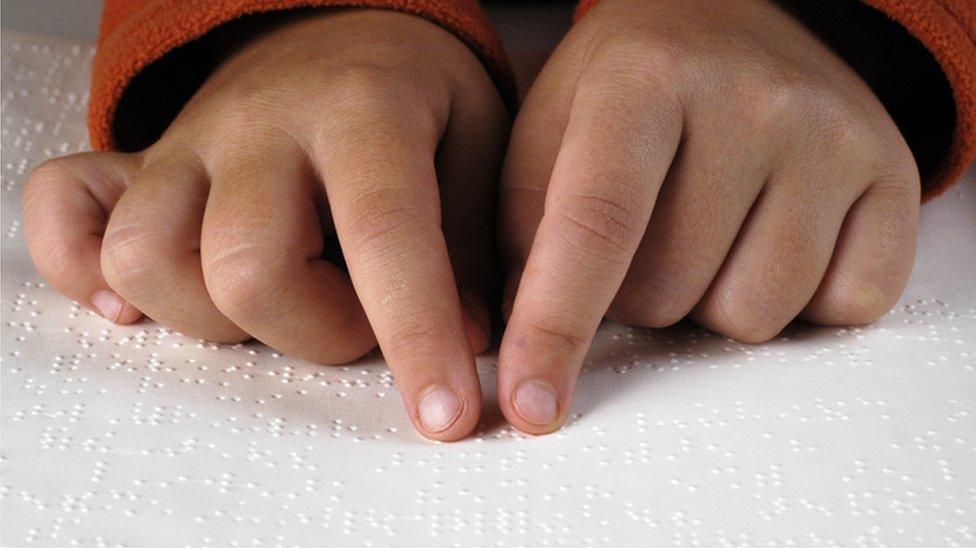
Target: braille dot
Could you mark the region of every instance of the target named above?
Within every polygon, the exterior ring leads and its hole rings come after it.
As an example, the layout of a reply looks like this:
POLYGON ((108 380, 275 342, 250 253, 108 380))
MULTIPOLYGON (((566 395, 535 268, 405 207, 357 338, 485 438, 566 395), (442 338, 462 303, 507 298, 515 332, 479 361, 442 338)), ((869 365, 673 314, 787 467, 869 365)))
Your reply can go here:
POLYGON ((4 228, 2 349, 4 541, 15 544, 125 545, 144 543, 147 531, 163 545, 299 545, 329 540, 348 545, 434 544, 439 545, 973 545, 974 420, 976 304, 968 287, 963 268, 926 238, 954 231, 947 215, 969 216, 976 205, 972 184, 954 187, 924 210, 918 273, 899 305, 875 324, 861 328, 791 327, 766 345, 748 346, 685 323, 660 331, 603 323, 579 380, 577 398, 564 429, 553 435, 531 438, 506 425, 493 406, 498 363, 492 352, 477 360, 486 392, 486 414, 473 437, 451 444, 422 443, 405 414, 392 376, 377 352, 352 365, 335 368, 306 363, 253 342, 228 346, 197 340, 148 321, 116 327, 46 286, 28 261, 18 203, 25 176, 40 161, 85 149, 86 83, 93 47, 5 31, 0 174, 4 228))

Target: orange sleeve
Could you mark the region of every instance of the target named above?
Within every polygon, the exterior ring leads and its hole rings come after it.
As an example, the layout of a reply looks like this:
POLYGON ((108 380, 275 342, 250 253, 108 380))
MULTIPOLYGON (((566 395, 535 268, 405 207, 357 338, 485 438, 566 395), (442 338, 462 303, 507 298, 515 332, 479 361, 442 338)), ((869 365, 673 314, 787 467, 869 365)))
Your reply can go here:
POLYGON ((118 149, 120 144, 113 129, 118 107, 125 91, 142 71, 169 53, 202 37, 217 27, 246 15, 299 8, 322 7, 365 7, 396 10, 424 17, 451 32, 468 45, 485 66, 513 113, 517 102, 514 79, 499 40, 477 0, 105 0, 93 69, 88 124, 92 146, 97 149, 118 149))
MULTIPOLYGON (((941 158, 933 169, 923 176, 923 199, 927 200, 939 195, 955 182, 976 157, 976 0, 861 0, 900 25, 926 48, 940 67, 951 90, 955 111, 954 123, 947 146, 941 151, 941 158)), ((600 0, 580 0, 574 17, 576 21, 597 4, 600 0)), ((927 105, 917 105, 916 109, 925 110, 927 105)))

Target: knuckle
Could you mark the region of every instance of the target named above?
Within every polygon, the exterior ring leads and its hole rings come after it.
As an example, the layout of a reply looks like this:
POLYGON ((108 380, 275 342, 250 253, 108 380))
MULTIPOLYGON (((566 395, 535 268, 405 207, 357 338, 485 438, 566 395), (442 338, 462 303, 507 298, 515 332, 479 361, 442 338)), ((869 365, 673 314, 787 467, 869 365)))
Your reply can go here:
POLYGON ((750 128, 763 129, 773 125, 785 115, 794 111, 798 98, 797 85, 795 79, 781 74, 758 71, 744 71, 732 84, 731 95, 734 99, 733 103, 739 110, 740 120, 750 128))
POLYGON ((643 232, 640 228, 640 217, 630 208, 623 205, 622 201, 593 195, 574 194, 568 200, 567 206, 559 210, 563 226, 557 233, 570 247, 590 256, 594 256, 618 264, 627 262, 643 232))
MULTIPOLYGON (((405 72, 400 68, 375 64, 352 64, 335 71, 323 92, 331 115, 330 123, 336 132, 342 135, 342 143, 333 143, 329 146, 354 147, 366 150, 376 141, 378 127, 386 135, 410 142, 420 139, 436 141, 442 132, 443 120, 446 115, 431 103, 431 96, 439 96, 435 90, 421 87, 414 76, 405 72)), ((389 163, 389 158, 381 158, 384 162, 389 163)))
POLYGON ((885 194, 888 199, 896 203, 901 202, 910 204, 915 206, 919 205, 921 198, 921 180, 919 170, 913 156, 907 149, 900 154, 892 153, 889 160, 883 161, 881 172, 887 174, 874 181, 877 191, 885 194))
POLYGON ((401 323, 388 334, 389 349, 394 349, 398 351, 407 351, 418 356, 423 356, 427 353, 433 351, 439 343, 448 339, 448 333, 444 326, 421 316, 417 316, 401 323))
POLYGON ((431 225, 439 225, 436 212, 430 212, 424 207, 412 204, 403 198, 398 191, 378 189, 362 195, 350 204, 345 225, 345 232, 350 242, 349 248, 354 250, 359 249, 377 251, 382 251, 394 245, 401 244, 403 238, 422 233, 425 220, 432 219, 431 225))
POLYGON ((883 288, 872 282, 862 278, 845 281, 841 286, 831 293, 824 321, 831 324, 860 325, 873 322, 885 314, 894 304, 900 294, 900 289, 883 288))
POLYGON ((736 340, 754 344, 766 342, 776 336, 791 319, 783 319, 778 306, 774 302, 767 299, 758 299, 750 294, 740 292, 735 294, 727 294, 718 298, 711 309, 710 321, 713 330, 736 340))
POLYGON ((549 317, 532 319, 527 322, 528 334, 534 340, 542 344, 542 348, 560 348, 568 350, 574 350, 587 346, 590 338, 585 335, 587 330, 568 320, 549 317))
POLYGON ((823 249, 824 243, 810 237, 811 232, 804 229, 805 223, 798 219, 794 227, 779 234, 768 259, 756 266, 757 271, 741 272, 727 281, 709 301, 712 320, 717 327, 716 331, 745 342, 756 343, 766 341, 774 337, 801 311, 820 283, 824 272, 810 266, 809 258, 829 257, 829 250, 823 249))
MULTIPOLYGON (((205 145, 212 147, 215 154, 220 154, 228 160, 237 160, 250 149, 246 144, 258 142, 273 143, 282 141, 285 134, 280 123, 281 117, 275 115, 281 104, 261 106, 255 103, 241 102, 226 105, 219 114, 216 124, 219 128, 218 133, 229 137, 218 142, 199 141, 207 137, 211 132, 203 132, 194 136, 168 136, 170 147, 176 148, 176 143, 185 138, 199 150, 204 150, 205 145)), ((172 154, 168 147, 160 147, 159 156, 172 154)))
POLYGON ((249 135, 260 128, 270 118, 269 114, 278 112, 283 105, 289 104, 289 99, 273 88, 251 85, 242 85, 225 92, 224 100, 217 102, 216 120, 218 120, 222 132, 240 132, 238 133, 227 133, 227 135, 249 135))
POLYGON ((920 177, 920 169, 912 150, 895 123, 891 121, 882 132, 885 138, 884 143, 879 149, 883 151, 881 155, 885 165, 889 167, 892 174, 901 175, 908 183, 918 186, 920 177))
POLYGON ((208 259, 204 267, 205 280, 208 291, 217 309, 230 318, 252 317, 265 315, 275 302, 277 293, 283 288, 290 265, 294 273, 294 264, 284 256, 253 244, 246 244, 219 250, 213 257, 208 259))
POLYGON ((828 109, 840 106, 838 96, 826 88, 804 69, 786 64, 768 57, 764 62, 754 63, 737 74, 732 84, 731 95, 743 122, 756 129, 783 128, 784 121, 791 124, 800 119, 810 118, 808 126, 816 127, 823 122, 823 116, 829 115, 828 109))
POLYGON ((877 195, 881 200, 896 207, 900 205, 907 206, 917 212, 920 205, 921 195, 921 185, 917 169, 908 168, 882 177, 874 182, 874 188, 869 191, 877 195))
POLYGON ((370 110, 379 108, 385 111, 390 110, 392 101, 403 91, 403 83, 409 80, 396 78, 400 71, 392 68, 369 64, 351 64, 337 70, 332 74, 328 89, 333 103, 338 107, 353 110, 370 110))
MULTIPOLYGON (((652 42, 646 45, 642 42, 621 44, 614 44, 599 51, 590 67, 581 76, 580 89, 602 100, 614 103, 631 113, 634 120, 645 120, 650 115, 657 119, 658 125, 666 127, 679 125, 683 116, 679 90, 670 75, 679 74, 686 61, 674 47, 652 42), (645 100, 638 101, 633 98, 646 98, 653 94, 653 109, 649 114, 645 100)), ((613 120, 616 125, 627 120, 613 120)))
POLYGON ((144 225, 128 223, 112 227, 103 238, 101 254, 101 267, 105 278, 113 288, 121 292, 145 289, 156 278, 160 267, 169 261, 171 255, 169 251, 171 247, 157 231, 144 225))
POLYGON ((772 62, 761 68, 741 71, 732 84, 731 93, 741 121, 748 129, 763 130, 773 127, 782 128, 784 121, 803 121, 803 127, 808 128, 807 137, 818 150, 831 154, 850 151, 856 146, 862 147, 869 136, 866 127, 854 106, 839 95, 803 71, 772 62))
POLYGON ((855 115, 850 107, 834 97, 823 97, 816 100, 816 105, 811 111, 811 115, 816 117, 815 136, 817 148, 832 156, 850 157, 853 153, 857 154, 863 151, 872 138, 861 118, 855 115))
POLYGON ((642 30, 642 32, 610 37, 596 55, 596 59, 603 65, 624 76, 631 75, 645 81, 649 76, 675 74, 687 61, 687 53, 672 45, 668 40, 642 30))
MULTIPOLYGON (((871 323, 885 314, 896 304, 906 285, 911 272, 912 253, 894 253, 884 258, 867 271, 849 271, 834 278, 815 298, 811 303, 812 315, 816 321, 825 324, 858 325, 871 323)), ((898 246, 899 250, 904 250, 903 246, 898 246)))

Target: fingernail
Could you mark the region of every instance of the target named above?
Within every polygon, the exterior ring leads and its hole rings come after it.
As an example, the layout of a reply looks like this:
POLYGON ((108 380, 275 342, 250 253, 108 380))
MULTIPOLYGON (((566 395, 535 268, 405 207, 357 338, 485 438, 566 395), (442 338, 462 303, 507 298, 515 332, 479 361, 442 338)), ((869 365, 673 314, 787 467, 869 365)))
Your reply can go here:
POLYGON ((93 294, 91 298, 91 302, 100 313, 107 319, 114 322, 119 318, 125 303, 117 294, 109 290, 100 289, 93 294))
POLYGON ((427 389, 420 401, 418 406, 420 422, 426 430, 432 433, 442 432, 451 426, 461 413, 462 401, 454 391, 445 385, 436 385, 427 389))
POLYGON ((547 425, 556 421, 558 413, 558 398, 555 392, 548 384, 536 379, 531 379, 522 382, 515 390, 513 404, 519 415, 527 422, 538 425, 547 425))

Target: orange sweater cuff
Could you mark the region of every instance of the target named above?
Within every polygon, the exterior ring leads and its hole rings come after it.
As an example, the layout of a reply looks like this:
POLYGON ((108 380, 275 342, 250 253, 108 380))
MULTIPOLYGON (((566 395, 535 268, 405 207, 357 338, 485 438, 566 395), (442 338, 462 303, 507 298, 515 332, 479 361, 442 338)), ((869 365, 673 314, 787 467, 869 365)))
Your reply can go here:
POLYGON ((476 0, 107 0, 103 12, 97 51, 94 61, 88 123, 92 146, 97 149, 115 149, 117 145, 112 130, 117 107, 127 87, 140 72, 176 48, 203 36, 216 27, 245 15, 298 8, 317 7, 364 7, 395 10, 424 17, 451 32, 468 45, 485 66, 497 85, 510 111, 514 113, 517 103, 517 94, 513 76, 499 40, 476 0))
MULTIPOLYGON (((952 91, 956 114, 950 145, 944 153, 941 163, 923 184, 923 199, 927 200, 939 195, 955 182, 976 157, 976 3, 972 0, 862 0, 866 4, 883 13, 902 26, 928 50, 941 68, 952 91)), ((595 6, 600 0, 580 0, 573 19, 577 20, 595 6)))

